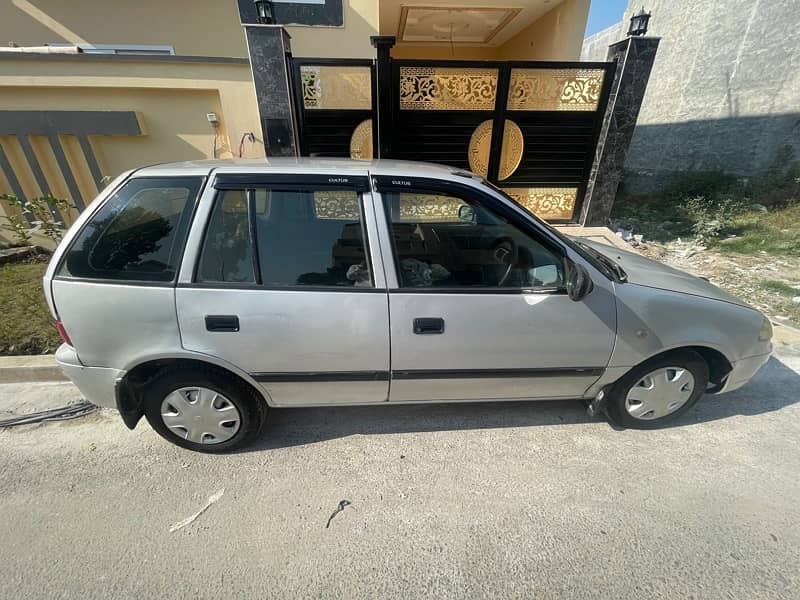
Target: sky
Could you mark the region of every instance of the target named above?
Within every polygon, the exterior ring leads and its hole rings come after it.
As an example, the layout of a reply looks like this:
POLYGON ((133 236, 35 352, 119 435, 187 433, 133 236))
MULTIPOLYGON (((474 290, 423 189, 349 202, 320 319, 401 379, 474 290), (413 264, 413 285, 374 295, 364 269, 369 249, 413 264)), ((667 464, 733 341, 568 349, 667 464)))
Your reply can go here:
POLYGON ((620 21, 623 16, 628 3, 627 0, 592 0, 591 3, 586 32, 585 35, 588 36, 598 32, 620 21))

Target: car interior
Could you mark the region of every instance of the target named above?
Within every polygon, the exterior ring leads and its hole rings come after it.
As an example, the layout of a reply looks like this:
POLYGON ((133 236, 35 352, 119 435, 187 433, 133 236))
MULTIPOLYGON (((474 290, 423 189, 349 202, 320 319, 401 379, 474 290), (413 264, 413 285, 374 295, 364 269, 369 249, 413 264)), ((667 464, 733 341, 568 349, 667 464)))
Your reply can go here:
MULTIPOLYGON (((261 279, 264 285, 305 285, 338 286, 371 285, 356 192, 337 192, 339 201, 325 192, 256 190, 255 221, 261 279)), ((226 191, 210 223, 198 273, 201 281, 253 281, 251 245, 246 196, 243 190, 226 191)))
POLYGON ((460 201, 461 206, 468 206, 472 210, 449 209, 453 205, 451 197, 424 196, 425 203, 437 203, 451 212, 424 210, 420 216, 409 215, 410 210, 404 210, 403 205, 414 194, 390 193, 386 197, 392 219, 391 227, 397 261, 403 285, 407 287, 502 287, 561 286, 563 279, 563 260, 526 234, 480 206, 460 201), (440 212, 434 218, 423 213, 440 212))

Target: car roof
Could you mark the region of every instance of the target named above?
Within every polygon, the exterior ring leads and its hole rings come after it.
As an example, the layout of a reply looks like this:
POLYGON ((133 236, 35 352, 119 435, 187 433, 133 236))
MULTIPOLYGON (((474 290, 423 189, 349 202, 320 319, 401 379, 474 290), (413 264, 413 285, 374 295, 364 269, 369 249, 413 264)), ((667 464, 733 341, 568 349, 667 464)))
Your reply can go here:
POLYGON ((143 167, 134 172, 133 177, 207 175, 213 171, 220 173, 312 173, 362 175, 400 175, 437 178, 450 177, 460 169, 450 166, 419 162, 388 159, 366 160, 358 160, 338 158, 269 157, 257 159, 212 159, 166 163, 143 167))

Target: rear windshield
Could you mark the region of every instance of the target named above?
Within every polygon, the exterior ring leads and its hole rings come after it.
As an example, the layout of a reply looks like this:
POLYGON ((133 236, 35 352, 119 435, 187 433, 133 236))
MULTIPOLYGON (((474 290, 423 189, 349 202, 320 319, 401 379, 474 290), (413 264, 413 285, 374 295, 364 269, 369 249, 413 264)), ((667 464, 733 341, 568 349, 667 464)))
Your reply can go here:
POLYGON ((58 271, 58 276, 107 280, 123 280, 169 282, 175 279, 186 240, 194 204, 202 184, 200 176, 179 178, 139 178, 128 181, 92 216, 71 245, 58 271))

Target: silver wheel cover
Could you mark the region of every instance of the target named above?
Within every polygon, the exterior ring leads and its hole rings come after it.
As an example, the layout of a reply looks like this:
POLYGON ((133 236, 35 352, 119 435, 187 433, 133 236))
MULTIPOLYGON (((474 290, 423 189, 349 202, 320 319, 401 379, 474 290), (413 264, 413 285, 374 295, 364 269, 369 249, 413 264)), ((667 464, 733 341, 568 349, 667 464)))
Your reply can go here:
POLYGON ((689 401, 695 388, 695 379, 691 372, 683 367, 672 366, 657 369, 642 377, 627 393, 625 401, 625 407, 628 413, 634 418, 644 420, 654 420, 668 415, 675 412, 689 401))
POLYGON ((241 417, 235 405, 223 395, 213 390, 202 387, 184 387, 174 391, 165 397, 161 404, 160 416, 165 426, 177 436, 198 444, 219 444, 232 438, 238 431, 241 425, 241 417))

